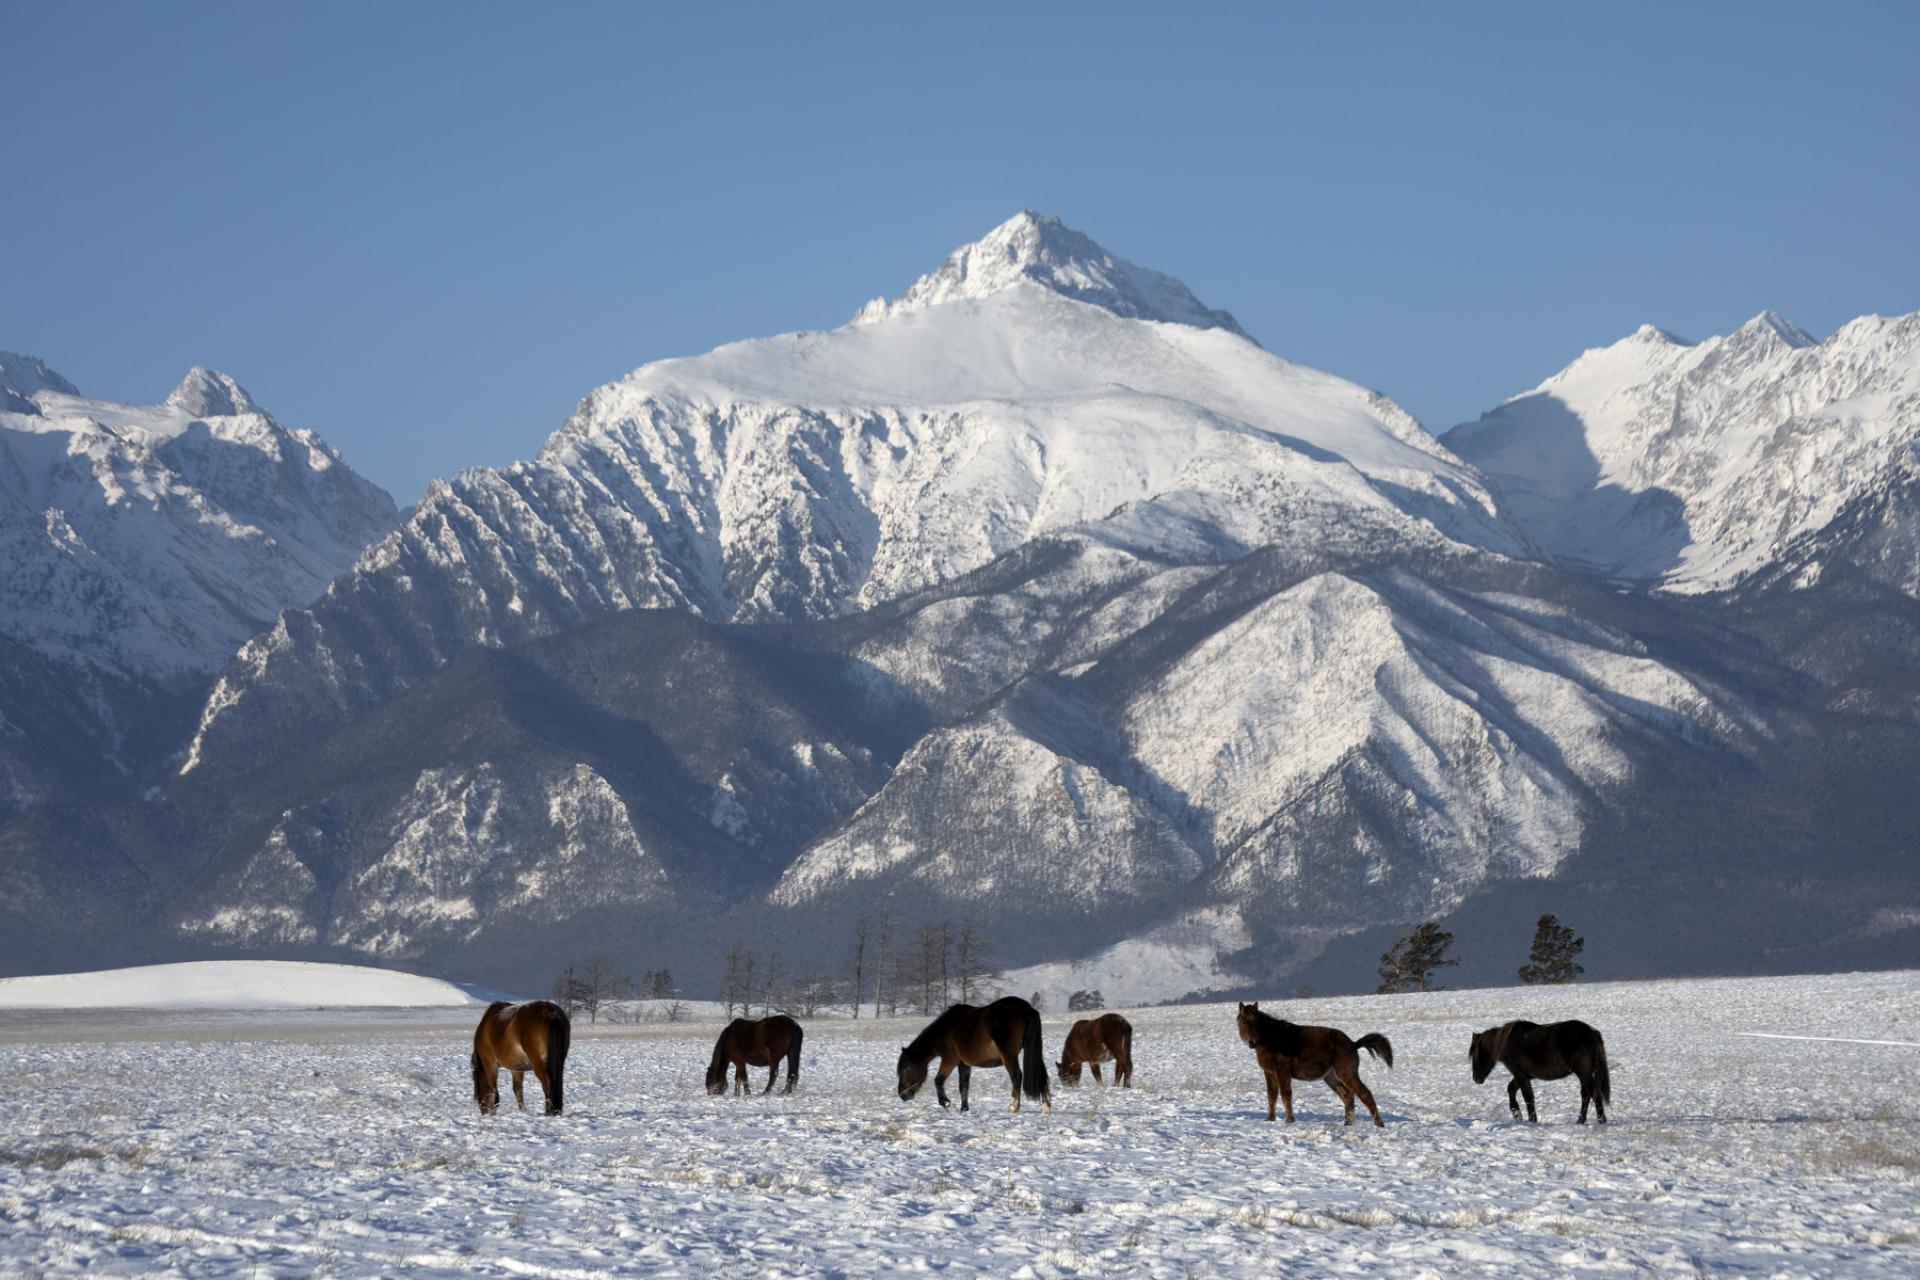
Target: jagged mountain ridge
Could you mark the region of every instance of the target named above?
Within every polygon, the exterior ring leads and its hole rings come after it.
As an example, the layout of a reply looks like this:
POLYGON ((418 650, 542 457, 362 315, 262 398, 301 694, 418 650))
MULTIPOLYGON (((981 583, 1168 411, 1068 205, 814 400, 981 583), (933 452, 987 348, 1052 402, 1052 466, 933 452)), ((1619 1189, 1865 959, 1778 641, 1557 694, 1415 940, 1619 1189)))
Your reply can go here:
POLYGON ((89 398, 38 359, 0 353, 0 598, 0 643, 15 655, 4 666, 4 733, 0 738, 0 812, 98 771, 113 777, 136 766, 144 724, 173 699, 196 695, 242 644, 288 606, 313 598, 370 543, 398 521, 386 493, 360 477, 317 434, 281 426, 226 375, 195 367, 160 406, 135 406, 89 398))
POLYGON ((1815 573, 1821 530, 1851 515, 1851 542, 1860 543, 1881 580, 1909 594, 1920 592, 1920 550, 1908 502, 1876 503, 1876 495, 1910 487, 1920 472, 1920 315, 1860 317, 1820 342, 1773 312, 1761 313, 1731 334, 1691 344, 1649 325, 1609 347, 1590 350, 1536 388, 1443 435, 1443 442, 1486 474, 1501 492, 1504 511, 1549 553, 1617 577, 1683 591, 1725 590, 1788 559, 1815 573), (1857 526, 1863 508, 1885 507, 1877 536, 1857 526))
MULTIPOLYGON (((1724 595, 1683 599, 1595 580, 1577 555, 1543 567, 1510 501, 1380 396, 1270 356, 1183 288, 1025 214, 843 330, 759 340, 648 367, 593 393, 532 462, 448 481, 310 607, 288 610, 228 668, 206 705, 187 769, 151 802, 83 812, 39 811, 0 830, 0 892, 20 954, 48 957, 75 940, 46 934, 47 905, 84 897, 86 927, 138 952, 376 956, 499 982, 587 948, 699 975, 735 935, 812 966, 833 964, 853 916, 891 908, 901 929, 942 914, 991 911, 1007 963, 1093 959, 1124 974, 1152 951, 1188 984, 1110 990, 1139 1000, 1311 969, 1316 950, 1420 916, 1586 894, 1590 932, 1661 929, 1658 952, 1681 966, 1742 967, 1744 938, 1693 927, 1683 904, 1740 876, 1791 888, 1801 961, 1874 954, 1912 935, 1920 889, 1890 837, 1895 803, 1791 807, 1777 799, 1838 778, 1873 779, 1920 745, 1916 601, 1886 585, 1912 517, 1911 486, 1868 487, 1724 595), (1759 848, 1721 848, 1700 813, 1759 848), (501 947, 505 917, 533 922, 501 947)), ((1783 323, 1749 335, 1757 368, 1806 348, 1783 323)))
POLYGON ((646 366, 588 396, 533 461, 435 483, 403 527, 372 548, 310 608, 291 611, 241 652, 208 700, 186 767, 239 768, 375 705, 470 647, 518 644, 628 608, 674 607, 720 621, 823 618, 895 598, 978 567, 1035 537, 1073 527, 1154 555, 1211 562, 1278 540, 1312 541, 1338 525, 1397 539, 1524 550, 1475 477, 1384 396, 1271 356, 1165 278, 1124 265, 1079 235, 1024 213, 954 260, 994 259, 1004 270, 944 268, 908 290, 904 301, 837 330, 756 340, 646 366))

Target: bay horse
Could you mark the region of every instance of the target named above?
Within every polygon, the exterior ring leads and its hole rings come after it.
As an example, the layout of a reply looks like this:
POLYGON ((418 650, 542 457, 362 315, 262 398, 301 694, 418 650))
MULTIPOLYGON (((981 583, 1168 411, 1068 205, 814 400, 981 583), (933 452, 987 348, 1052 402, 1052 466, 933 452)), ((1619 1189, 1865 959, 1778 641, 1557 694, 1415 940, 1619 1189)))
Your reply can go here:
POLYGON ((951 1006, 902 1049, 897 1063, 898 1095, 904 1101, 910 1101, 927 1080, 929 1062, 937 1056, 941 1061, 935 1079, 937 1100, 944 1109, 950 1105, 945 1089, 946 1076, 958 1068, 961 1111, 968 1111, 971 1068, 1004 1066, 1011 1078, 1011 1111, 1019 1111, 1022 1096, 1041 1101, 1044 1109, 1050 1111, 1050 1092, 1042 1042, 1040 1013, 1025 999, 1008 995, 983 1007, 961 1004, 951 1006))
POLYGON ((511 1072, 513 1091, 518 1109, 524 1110, 523 1077, 530 1069, 544 1092, 548 1116, 562 1113, 564 1066, 570 1042, 570 1019, 558 1004, 541 1000, 521 1004, 497 1001, 489 1006, 476 1029, 471 1060, 475 1098, 483 1115, 495 1112, 499 1104, 498 1071, 503 1067, 511 1072))
POLYGON ((1106 1013, 1096 1019, 1083 1019, 1075 1022, 1066 1037, 1057 1070, 1062 1085, 1079 1085, 1083 1065, 1090 1066, 1095 1080, 1103 1084, 1100 1063, 1113 1061, 1116 1085, 1130 1087, 1133 1065, 1131 1055, 1132 1028, 1127 1019, 1116 1013, 1106 1013))
POLYGON ((1269 1122, 1275 1121, 1275 1096, 1283 1100, 1287 1123, 1294 1123, 1291 1081, 1323 1079, 1343 1102, 1346 1124, 1353 1124, 1355 1097, 1365 1104, 1376 1127, 1385 1127, 1374 1097, 1358 1075, 1359 1050, 1364 1049, 1392 1068, 1392 1047, 1386 1036, 1372 1032, 1355 1041, 1339 1029, 1295 1024, 1260 1011, 1257 1003, 1238 1005, 1238 1035, 1255 1053, 1266 1078, 1269 1122))
POLYGON ((736 1017, 721 1033, 717 1040, 706 1076, 706 1087, 709 1094, 719 1096, 727 1093, 727 1072, 730 1063, 734 1071, 736 1095, 749 1092, 747 1067, 769 1067, 769 1078, 763 1094, 771 1091, 778 1075, 780 1060, 784 1057, 787 1065, 786 1080, 782 1094, 791 1094, 798 1077, 804 1029, 792 1018, 781 1013, 757 1020, 736 1017))
POLYGON ((1516 1120, 1520 1115, 1519 1098, 1524 1096, 1528 1121, 1538 1123, 1531 1080, 1558 1080, 1570 1074, 1577 1076, 1582 1094, 1578 1122, 1585 1125, 1590 1102, 1600 1123, 1606 1123, 1610 1094, 1609 1068, 1603 1038, 1598 1030, 1576 1019, 1543 1025, 1519 1019, 1472 1035, 1469 1054, 1475 1084, 1483 1083, 1497 1062, 1512 1072, 1508 1087, 1509 1109, 1516 1120))

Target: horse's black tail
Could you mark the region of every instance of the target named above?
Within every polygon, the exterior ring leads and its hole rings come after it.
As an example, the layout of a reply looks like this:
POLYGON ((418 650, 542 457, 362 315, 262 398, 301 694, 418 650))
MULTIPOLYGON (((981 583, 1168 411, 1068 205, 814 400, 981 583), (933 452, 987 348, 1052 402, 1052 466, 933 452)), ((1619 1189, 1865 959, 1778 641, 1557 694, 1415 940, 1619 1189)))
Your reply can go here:
POLYGON ((797 1081, 800 1065, 804 1031, 796 1021, 788 1049, 787 1058, 787 1079, 782 1093, 791 1093, 797 1081))
POLYGON ((1596 1060, 1594 1074, 1597 1095, 1604 1106, 1611 1106, 1610 1087, 1610 1076, 1606 1051, 1603 1038, 1598 1031, 1595 1031, 1596 1060))
POLYGON ((1355 1049, 1368 1051, 1390 1068, 1393 1066, 1393 1051, 1388 1038, 1379 1033, 1370 1033, 1355 1041, 1355 1049))
POLYGON ((1037 1010, 1028 1004, 1023 1015, 1022 1086, 1024 1095, 1029 1099, 1046 1100, 1050 1097, 1047 1067, 1042 1042, 1043 1031, 1041 1017, 1037 1010))
POLYGON ((561 1115, 563 1108, 563 1082, 565 1063, 570 1043, 570 1022, 564 1011, 557 1011, 550 1017, 547 1029, 546 1059, 547 1083, 547 1115, 561 1115))
POLYGON ((705 1080, 706 1088, 710 1094, 718 1095, 725 1092, 728 1064, 725 1050, 727 1038, 726 1032, 722 1031, 716 1042, 705 1080))

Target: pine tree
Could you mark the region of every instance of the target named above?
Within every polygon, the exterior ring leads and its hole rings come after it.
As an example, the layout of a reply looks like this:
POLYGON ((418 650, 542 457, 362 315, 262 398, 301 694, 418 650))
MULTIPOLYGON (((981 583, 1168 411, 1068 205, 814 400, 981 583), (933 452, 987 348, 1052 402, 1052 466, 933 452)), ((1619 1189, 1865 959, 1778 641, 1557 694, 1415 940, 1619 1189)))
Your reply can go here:
POLYGON ((1529 962, 1517 971, 1522 982, 1530 985, 1569 983, 1585 970, 1574 959, 1584 947, 1584 938, 1576 937, 1572 928, 1561 925, 1556 915, 1546 913, 1538 920, 1531 948, 1529 962))
POLYGON ((1453 934, 1440 929, 1435 922, 1429 921, 1397 939, 1392 948, 1382 956, 1379 970, 1381 981, 1378 992, 1386 993, 1414 990, 1425 992, 1432 989, 1430 979, 1434 970, 1457 964, 1458 960, 1447 955, 1453 941, 1453 934))

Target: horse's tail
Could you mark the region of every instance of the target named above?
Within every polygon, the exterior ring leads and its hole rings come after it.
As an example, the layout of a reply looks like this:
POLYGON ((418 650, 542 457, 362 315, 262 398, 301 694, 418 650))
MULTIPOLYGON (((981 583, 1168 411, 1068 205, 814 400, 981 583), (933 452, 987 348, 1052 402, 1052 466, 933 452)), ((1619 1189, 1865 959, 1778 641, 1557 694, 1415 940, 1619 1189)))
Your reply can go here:
POLYGON ((1040 1013, 1029 1004, 1023 1014, 1022 1087, 1026 1098, 1040 1100, 1049 1098, 1048 1072, 1042 1042, 1043 1031, 1040 1013))
POLYGON ((1604 1039, 1596 1029, 1594 1033, 1596 1051, 1595 1076, 1596 1092, 1602 1104, 1611 1107, 1610 1086, 1610 1076, 1604 1039))
POLYGON ((795 1021, 787 1055, 787 1077, 783 1092, 791 1092, 797 1080, 800 1067, 804 1031, 799 1023, 795 1021))
POLYGON ((1390 1068, 1393 1066, 1393 1052, 1389 1039, 1380 1033, 1370 1033, 1355 1041, 1356 1050, 1365 1050, 1372 1054, 1390 1068))
POLYGON ((483 1060, 477 1048, 471 1054, 470 1063, 476 1101, 484 1110, 487 1106, 492 1085, 497 1079, 497 1073, 487 1071, 483 1065, 483 1060))
POLYGON ((727 1033, 723 1030, 716 1042, 705 1080, 707 1090, 712 1094, 716 1094, 725 1092, 728 1063, 726 1052, 727 1033))
POLYGON ((565 1063, 570 1043, 570 1021, 565 1012, 556 1008, 555 1012, 549 1016, 546 1047, 546 1067, 548 1078, 548 1114, 557 1115, 563 1112, 563 1079, 565 1063))

